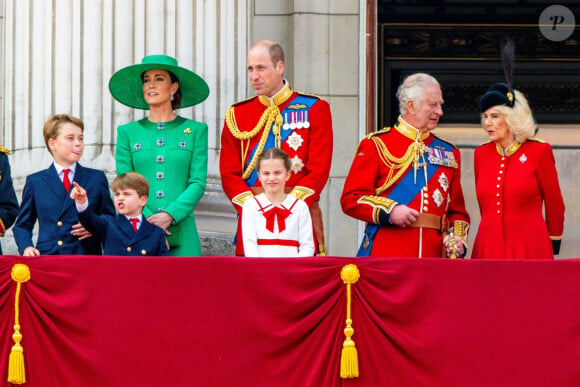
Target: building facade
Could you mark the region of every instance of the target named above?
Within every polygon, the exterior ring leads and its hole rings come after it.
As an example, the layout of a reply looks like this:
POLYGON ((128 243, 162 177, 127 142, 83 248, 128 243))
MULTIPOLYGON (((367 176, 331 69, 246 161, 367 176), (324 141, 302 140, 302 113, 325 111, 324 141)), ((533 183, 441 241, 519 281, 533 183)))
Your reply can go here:
MULTIPOLYGON (((197 107, 180 110, 178 114, 208 123, 209 129, 209 166, 206 193, 195 210, 204 255, 233 255, 231 244, 235 230, 236 214, 221 188, 219 172, 220 136, 227 106, 253 95, 246 76, 246 52, 253 42, 266 38, 280 42, 286 53, 286 77, 294 89, 319 95, 330 103, 333 118, 334 150, 330 178, 321 198, 329 255, 355 255, 362 225, 342 213, 339 201, 345 179, 359 140, 369 131, 381 126, 378 122, 377 74, 380 70, 377 59, 377 2, 373 0, 340 0, 336 1, 282 0, 55 0, 3 0, 0 30, 2 37, 1 71, 0 142, 12 151, 10 158, 17 193, 20 198, 26 175, 46 167, 52 161, 42 138, 42 123, 54 113, 70 113, 83 119, 85 126, 85 150, 81 163, 105 171, 111 180, 115 174, 116 126, 143 117, 144 112, 128 108, 114 101, 108 90, 108 80, 117 69, 139 62, 144 55, 165 54, 176 57, 180 65, 192 69, 203 77, 210 87, 210 97, 197 107)), ((580 137, 578 124, 552 125, 548 124, 545 138, 556 144, 556 157, 567 210, 561 258, 580 256, 580 208, 576 203, 579 191, 573 182, 580 165, 580 137)), ((478 212, 473 179, 473 148, 487 137, 476 125, 456 123, 441 127, 442 134, 460 145, 463 159, 463 185, 473 222, 472 236, 477 228, 478 212)), ((5 254, 17 254, 10 230, 2 241, 5 254)))

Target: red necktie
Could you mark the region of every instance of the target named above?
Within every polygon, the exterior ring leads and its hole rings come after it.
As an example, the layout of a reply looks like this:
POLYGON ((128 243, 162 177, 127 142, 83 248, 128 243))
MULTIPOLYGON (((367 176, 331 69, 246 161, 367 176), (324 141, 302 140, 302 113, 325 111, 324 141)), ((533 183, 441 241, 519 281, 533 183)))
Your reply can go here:
POLYGON ((64 173, 63 180, 63 184, 67 192, 70 192, 71 184, 68 175, 71 170, 67 168, 68 169, 63 169, 63 175, 64 173))
POLYGON ((285 219, 292 213, 288 209, 280 207, 275 207, 263 213, 266 218, 266 227, 270 232, 274 232, 274 224, 277 219, 279 233, 285 231, 285 219))
POLYGON ((132 224, 132 226, 135 232, 137 232, 137 224, 139 220, 137 219, 139 218, 131 218, 129 219, 132 224))

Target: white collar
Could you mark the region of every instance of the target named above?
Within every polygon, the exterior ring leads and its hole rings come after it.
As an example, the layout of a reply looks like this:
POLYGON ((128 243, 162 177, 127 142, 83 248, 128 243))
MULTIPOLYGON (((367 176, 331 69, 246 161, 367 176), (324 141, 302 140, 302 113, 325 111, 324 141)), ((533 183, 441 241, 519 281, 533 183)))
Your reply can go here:
POLYGON ((60 175, 62 174, 64 169, 70 169, 70 173, 74 174, 76 170, 77 163, 76 162, 71 165, 72 166, 66 167, 59 165, 55 160, 54 165, 55 167, 58 175, 60 175))

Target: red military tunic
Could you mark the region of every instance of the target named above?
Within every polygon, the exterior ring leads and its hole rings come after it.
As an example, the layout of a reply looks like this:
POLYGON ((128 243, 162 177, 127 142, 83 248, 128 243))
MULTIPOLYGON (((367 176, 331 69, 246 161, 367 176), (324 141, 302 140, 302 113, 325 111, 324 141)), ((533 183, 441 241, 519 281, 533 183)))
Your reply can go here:
MULTIPOLYGON (((401 257, 442 257, 442 234, 441 229, 422 227, 403 228, 383 223, 397 203, 404 204, 418 211, 421 217, 434 219, 446 217, 451 225, 455 223, 460 230, 457 234, 462 236, 466 235, 469 225, 469 216, 466 210, 461 186, 460 153, 456 147, 428 132, 420 132, 399 118, 399 122, 393 127, 371 134, 361 141, 346 181, 341 199, 342 210, 348 215, 372 224, 383 224, 376 234, 370 252, 370 256, 401 257), (417 157, 417 170, 414 163, 417 157)), ((365 237, 364 244, 369 242, 365 237)))
MULTIPOLYGON (((328 179, 331 165, 333 136, 330 109, 329 104, 320 98, 295 92, 285 83, 284 88, 271 99, 264 96, 255 97, 235 104, 228 109, 221 137, 220 172, 224 191, 234 205, 239 215, 236 242, 236 255, 244 255, 241 231, 241 221, 242 207, 245 200, 252 195, 251 188, 262 187, 256 176, 255 159, 260 152, 260 143, 263 139, 264 130, 269 130, 269 138, 273 141, 275 125, 280 126, 281 147, 289 156, 292 162, 291 176, 285 187, 292 189, 291 193, 298 198, 305 200, 309 207, 318 202, 320 194, 328 179)), ((262 150, 275 146, 274 142, 266 141, 262 150)))
POLYGON ((557 252, 563 231, 565 207, 561 193, 551 145, 532 138, 521 145, 517 142, 507 149, 505 154, 493 143, 486 143, 476 148, 474 155, 474 168, 476 187, 476 192, 481 214, 481 220, 473 247, 472 258, 554 259, 554 254, 551 240, 555 242, 557 252), (546 219, 542 214, 545 205, 546 219))

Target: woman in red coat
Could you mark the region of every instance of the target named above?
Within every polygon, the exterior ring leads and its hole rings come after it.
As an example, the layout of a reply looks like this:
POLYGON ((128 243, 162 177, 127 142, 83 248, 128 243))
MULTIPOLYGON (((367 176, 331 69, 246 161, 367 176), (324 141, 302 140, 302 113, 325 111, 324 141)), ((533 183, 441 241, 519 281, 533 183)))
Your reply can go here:
POLYGON ((536 124, 526 98, 519 91, 511 89, 506 83, 499 83, 492 86, 480 99, 481 124, 487 132, 490 140, 475 149, 474 158, 474 170, 477 196, 481 215, 481 220, 473 247, 472 258, 553 259, 559 252, 563 229, 565 207, 561 193, 551 145, 533 137, 536 129, 536 124), (545 219, 542 213, 545 205, 545 219))

